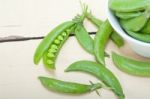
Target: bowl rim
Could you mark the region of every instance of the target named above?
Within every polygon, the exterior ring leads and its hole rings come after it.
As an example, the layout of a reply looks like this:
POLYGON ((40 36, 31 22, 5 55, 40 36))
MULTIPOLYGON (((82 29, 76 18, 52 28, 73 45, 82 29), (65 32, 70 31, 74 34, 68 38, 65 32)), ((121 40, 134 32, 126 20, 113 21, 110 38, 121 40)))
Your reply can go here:
POLYGON ((127 34, 121 27, 119 23, 111 10, 111 8, 110 10, 107 2, 107 14, 106 12, 108 20, 109 21, 111 25, 117 33, 125 39, 135 43, 137 43, 141 45, 148 46, 150 46, 150 43, 144 42, 143 42, 132 37, 127 34))

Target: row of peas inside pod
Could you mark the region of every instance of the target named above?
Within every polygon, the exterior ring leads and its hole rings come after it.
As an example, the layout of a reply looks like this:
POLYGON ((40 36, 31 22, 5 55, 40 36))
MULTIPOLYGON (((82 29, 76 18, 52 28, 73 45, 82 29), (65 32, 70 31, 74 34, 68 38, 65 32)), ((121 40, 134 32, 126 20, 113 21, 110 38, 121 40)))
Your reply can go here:
POLYGON ((138 40, 145 42, 150 43, 150 0, 109 0, 109 7, 113 12, 116 17, 117 17, 120 24, 126 33, 130 36, 138 40))

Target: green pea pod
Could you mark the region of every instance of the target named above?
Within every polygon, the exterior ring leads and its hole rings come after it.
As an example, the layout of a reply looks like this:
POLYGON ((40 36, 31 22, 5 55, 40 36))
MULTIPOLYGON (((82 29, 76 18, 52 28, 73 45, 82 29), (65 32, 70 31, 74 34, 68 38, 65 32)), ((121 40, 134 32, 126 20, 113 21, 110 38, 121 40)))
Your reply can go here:
POLYGON ((112 54, 112 58, 115 65, 116 67, 117 65, 117 69, 118 68, 124 72, 130 74, 137 76, 145 76, 150 77, 150 62, 144 62, 131 59, 117 54, 113 52, 112 54))
POLYGON ((116 12, 115 15, 120 18, 123 19, 128 19, 140 16, 142 13, 143 12, 116 12))
MULTIPOLYGON (((119 34, 115 32, 115 31, 113 31, 110 37, 113 42, 119 47, 122 47, 124 45, 124 41, 122 37, 119 35, 117 35, 119 34)), ((93 23, 97 28, 100 28, 101 24, 102 26, 103 21, 100 20, 94 16, 90 13, 88 13, 87 18, 87 19, 93 23)))
POLYGON ((144 10, 145 8, 149 6, 150 2, 150 0, 109 0, 109 1, 108 5, 109 3, 109 8, 115 11, 120 12, 131 12, 144 10))
POLYGON ((59 52, 64 43, 68 38, 71 32, 73 32, 75 28, 75 26, 72 27, 68 29, 67 29, 56 38, 50 46, 48 50, 44 53, 43 58, 43 62, 47 69, 55 69, 55 62, 59 52))
POLYGON ((72 94, 76 94, 74 95, 79 94, 83 94, 85 93, 94 91, 102 87, 103 86, 99 83, 94 84, 90 85, 76 83, 63 81, 51 78, 43 77, 39 77, 40 80, 43 86, 44 86, 49 90, 61 93, 72 94))
POLYGON ((144 27, 141 31, 142 33, 146 34, 150 34, 150 18, 144 27))
POLYGON ((40 43, 36 49, 34 56, 34 63, 37 64, 38 64, 40 60, 43 56, 45 52, 46 51, 47 51, 50 46, 59 35, 67 29, 71 27, 75 24, 73 21, 68 21, 70 22, 65 22, 61 24, 52 30, 40 43))
POLYGON ((94 39, 94 53, 97 60, 99 62, 102 64, 105 64, 105 59, 104 61, 105 56, 104 58, 105 53, 104 55, 105 51, 104 52, 108 39, 109 41, 109 38, 113 30, 111 26, 108 21, 107 19, 101 26, 99 31, 98 29, 98 33, 97 31, 95 38, 94 39))
POLYGON ((92 38, 91 38, 89 34, 86 30, 82 23, 78 23, 76 28, 75 31, 75 35, 79 43, 85 50, 91 54, 94 54, 94 42, 92 38))
POLYGON ((66 72, 75 71, 79 71, 88 73, 96 77, 109 87, 111 88, 118 97, 118 99, 124 99, 124 96, 123 91, 120 84, 118 80, 112 72, 106 68, 101 64, 99 64, 95 62, 83 60, 84 61, 79 61, 72 64, 65 70, 66 72))
POLYGON ((126 30, 134 31, 135 32, 139 31, 144 27, 147 22, 149 18, 150 17, 146 14, 148 13, 143 13, 143 14, 134 18, 125 20, 121 19, 120 18, 120 23, 122 27, 126 30))
POLYGON ((124 41, 122 37, 115 31, 113 31, 110 37, 111 39, 119 48, 123 46, 124 45, 124 41))
POLYGON ((142 41, 149 43, 150 43, 150 35, 148 34, 136 33, 131 31, 127 31, 127 34, 136 39, 142 41))

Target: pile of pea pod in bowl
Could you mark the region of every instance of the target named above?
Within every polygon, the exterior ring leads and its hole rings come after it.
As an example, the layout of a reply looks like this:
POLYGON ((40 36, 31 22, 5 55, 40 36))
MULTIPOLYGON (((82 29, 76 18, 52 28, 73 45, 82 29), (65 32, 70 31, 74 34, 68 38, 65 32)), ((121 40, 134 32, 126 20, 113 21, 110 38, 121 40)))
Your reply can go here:
POLYGON ((108 5, 108 12, 107 10, 108 15, 108 19, 113 28, 129 43, 134 51, 140 55, 144 56, 145 57, 150 57, 150 50, 149 52, 150 46, 150 0, 109 0, 108 5))

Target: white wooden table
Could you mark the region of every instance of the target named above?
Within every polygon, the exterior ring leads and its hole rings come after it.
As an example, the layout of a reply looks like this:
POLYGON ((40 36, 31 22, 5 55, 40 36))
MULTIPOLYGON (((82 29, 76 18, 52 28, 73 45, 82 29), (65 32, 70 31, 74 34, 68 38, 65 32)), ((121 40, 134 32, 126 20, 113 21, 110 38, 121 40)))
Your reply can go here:
MULTIPOLYGON (((74 37, 70 37, 63 47, 59 54, 56 64, 56 70, 54 73, 46 71, 41 62, 39 66, 33 65, 33 56, 35 49, 41 40, 34 40, 19 42, 14 42, 0 43, 0 99, 93 99, 117 99, 117 97, 110 91, 104 89, 100 90, 101 96, 97 96, 95 92, 79 96, 73 96, 55 93, 47 90, 42 86, 37 78, 39 76, 43 76, 52 77, 67 81, 78 82, 82 83, 89 84, 89 80, 95 82, 99 81, 95 77, 82 73, 77 72, 71 73, 64 73, 64 69, 68 67, 68 65, 76 61, 81 60, 93 60, 94 62, 94 57, 85 52, 77 42, 74 37)), ((62 22, 67 20, 71 20, 76 14, 81 12, 80 5, 78 0, 0 0, 0 37, 3 37, 13 35, 23 36, 28 37, 33 36, 43 36, 47 34, 50 30, 62 22)), ((121 83, 125 94, 127 99, 150 99, 150 78, 143 78, 139 77, 131 76, 122 72, 115 67, 110 59, 106 59, 107 67, 117 76, 121 83)), ((88 4, 92 11, 94 15, 101 19, 106 19, 106 8, 107 0, 81 0, 88 4)), ((109 54, 113 51, 135 58, 143 60, 150 60, 139 56, 133 52, 126 43, 123 48, 119 49, 110 41, 109 42, 106 50, 109 54)), ((86 21, 85 24, 89 32, 90 31, 97 31, 90 23, 86 21)))

